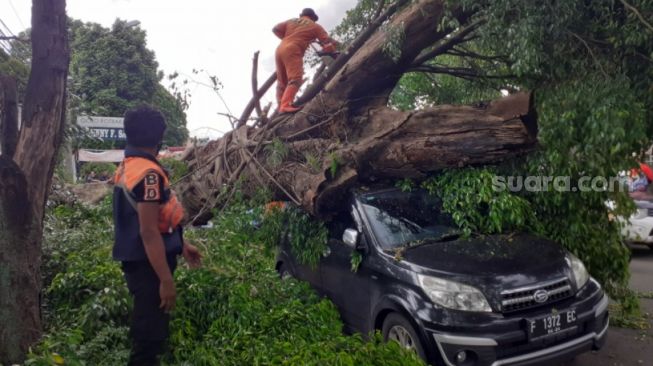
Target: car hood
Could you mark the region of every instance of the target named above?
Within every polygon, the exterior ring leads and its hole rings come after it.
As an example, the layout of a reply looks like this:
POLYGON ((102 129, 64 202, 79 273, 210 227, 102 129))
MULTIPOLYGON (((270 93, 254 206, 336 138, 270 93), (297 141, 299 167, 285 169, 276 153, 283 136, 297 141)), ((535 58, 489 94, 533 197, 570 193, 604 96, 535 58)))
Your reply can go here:
POLYGON ((566 252, 554 242, 531 235, 522 234, 512 235, 489 235, 451 241, 427 243, 417 247, 407 249, 403 255, 403 260, 417 272, 437 276, 445 276, 496 293, 503 291, 569 277, 569 267, 566 261, 566 252))

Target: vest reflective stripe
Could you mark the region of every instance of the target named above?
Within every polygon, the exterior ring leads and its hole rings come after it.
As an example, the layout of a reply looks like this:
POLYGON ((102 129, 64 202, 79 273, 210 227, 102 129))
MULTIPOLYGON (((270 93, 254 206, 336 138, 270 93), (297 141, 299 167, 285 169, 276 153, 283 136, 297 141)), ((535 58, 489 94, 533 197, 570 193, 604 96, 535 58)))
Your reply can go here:
MULTIPOLYGON (((114 178, 115 185, 121 188, 125 197, 135 211, 137 203, 133 194, 133 188, 149 173, 154 172, 163 178, 163 187, 168 197, 160 204, 159 213, 158 225, 160 233, 172 233, 183 220, 184 216, 184 212, 183 207, 170 187, 168 176, 159 165, 152 161, 144 158, 136 157, 126 157, 116 171, 114 178)), ((164 192, 159 193, 164 194, 164 192)))

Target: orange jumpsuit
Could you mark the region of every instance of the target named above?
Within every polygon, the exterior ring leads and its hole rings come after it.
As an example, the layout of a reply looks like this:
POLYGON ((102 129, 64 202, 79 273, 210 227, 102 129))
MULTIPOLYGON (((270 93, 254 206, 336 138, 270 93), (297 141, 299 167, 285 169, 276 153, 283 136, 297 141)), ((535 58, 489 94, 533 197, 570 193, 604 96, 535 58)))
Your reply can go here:
POLYGON ((294 84, 298 89, 301 84, 303 76, 303 59, 305 51, 313 41, 317 39, 323 46, 326 52, 331 52, 335 51, 335 47, 330 43, 331 41, 326 31, 307 16, 302 16, 304 17, 291 19, 274 26, 275 33, 282 39, 281 43, 276 50, 275 56, 277 77, 277 100, 280 101, 285 90, 288 84, 294 84))

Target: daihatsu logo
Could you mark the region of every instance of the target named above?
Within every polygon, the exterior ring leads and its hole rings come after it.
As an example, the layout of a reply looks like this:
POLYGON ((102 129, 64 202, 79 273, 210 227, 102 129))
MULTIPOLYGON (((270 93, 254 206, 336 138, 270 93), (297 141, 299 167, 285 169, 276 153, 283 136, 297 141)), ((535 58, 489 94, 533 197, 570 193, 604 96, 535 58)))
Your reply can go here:
POLYGON ((539 303, 543 303, 547 301, 549 299, 549 295, 548 291, 541 289, 539 290, 538 290, 533 294, 533 298, 535 302, 539 303))

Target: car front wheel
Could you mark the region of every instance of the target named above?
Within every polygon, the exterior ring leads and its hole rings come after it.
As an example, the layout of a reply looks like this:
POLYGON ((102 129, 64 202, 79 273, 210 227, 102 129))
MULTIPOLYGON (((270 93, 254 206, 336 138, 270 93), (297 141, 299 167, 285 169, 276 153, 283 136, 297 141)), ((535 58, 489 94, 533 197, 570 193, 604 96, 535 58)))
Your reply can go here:
POLYGON ((421 359, 426 360, 424 348, 416 331, 410 322, 403 316, 397 313, 393 313, 388 315, 383 324, 382 333, 385 341, 394 341, 404 348, 416 353, 421 359))

